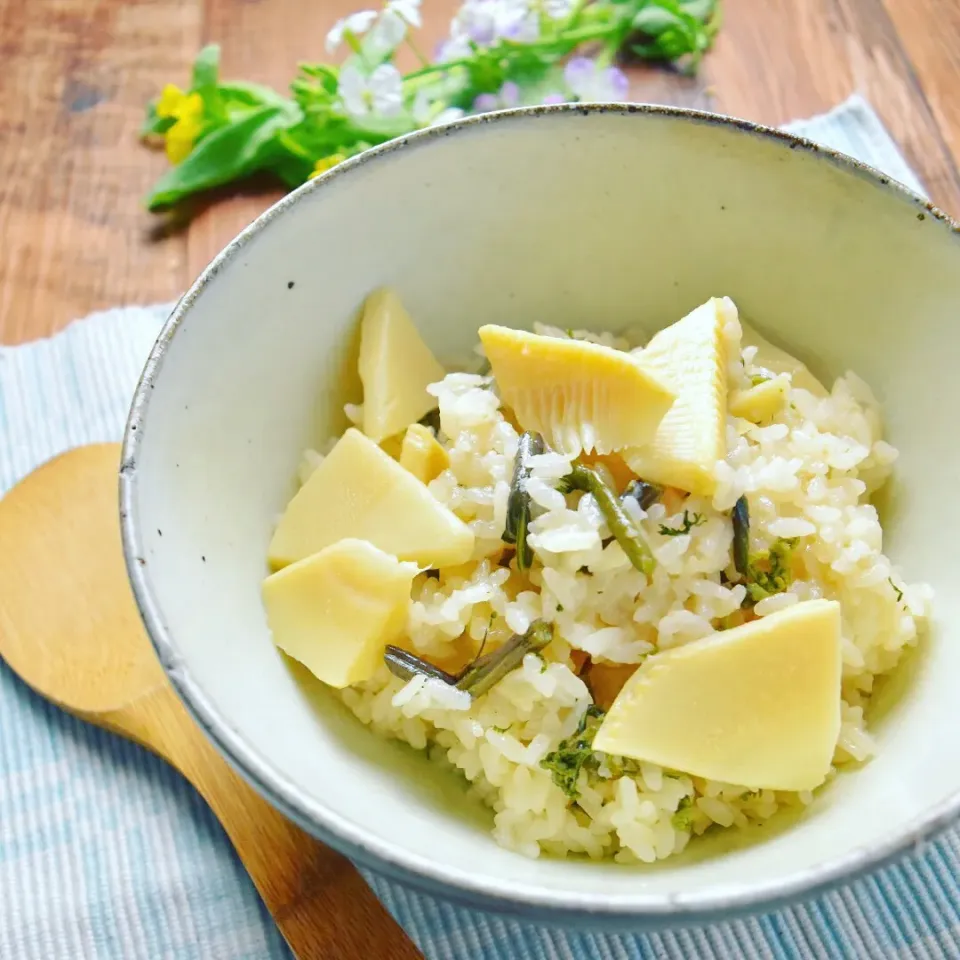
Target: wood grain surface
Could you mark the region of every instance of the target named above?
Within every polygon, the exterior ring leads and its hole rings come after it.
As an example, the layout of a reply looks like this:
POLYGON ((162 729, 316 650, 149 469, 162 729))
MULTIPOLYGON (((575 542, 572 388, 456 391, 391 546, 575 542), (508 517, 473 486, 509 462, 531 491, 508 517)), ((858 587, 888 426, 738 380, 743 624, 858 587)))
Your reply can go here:
MULTIPOLYGON (((164 156, 144 149, 136 139, 144 102, 168 81, 186 82, 194 53, 207 41, 222 43, 225 75, 285 86, 299 59, 321 57, 325 32, 336 18, 359 5, 353 0, 135 0, 0 0, 0 49, 4 69, 0 103, 0 342, 14 343, 49 334, 90 311, 117 304, 174 300, 224 243, 278 195, 279 191, 234 187, 203 207, 188 224, 146 214, 140 201, 165 166, 164 156)), ((940 206, 960 216, 960 0, 726 0, 724 24, 718 43, 696 79, 648 67, 633 70, 635 99, 713 109, 775 125, 827 109, 857 90, 869 98, 940 206)), ((429 49, 443 35, 455 0, 428 0, 423 48, 429 49)))

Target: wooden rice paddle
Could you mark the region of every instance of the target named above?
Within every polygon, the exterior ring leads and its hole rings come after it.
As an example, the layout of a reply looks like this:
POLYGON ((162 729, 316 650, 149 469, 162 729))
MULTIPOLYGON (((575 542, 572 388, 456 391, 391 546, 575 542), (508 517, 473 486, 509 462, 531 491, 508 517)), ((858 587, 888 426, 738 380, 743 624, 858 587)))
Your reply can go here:
POLYGON ((220 820, 288 944, 300 960, 417 960, 421 955, 383 907, 350 862, 293 825, 234 774, 190 718, 165 677, 139 618, 125 572, 120 540, 117 495, 120 448, 114 443, 77 448, 45 464, 11 490, 0 504, 0 654, 30 687, 74 715, 134 740, 166 759, 196 787, 220 820))

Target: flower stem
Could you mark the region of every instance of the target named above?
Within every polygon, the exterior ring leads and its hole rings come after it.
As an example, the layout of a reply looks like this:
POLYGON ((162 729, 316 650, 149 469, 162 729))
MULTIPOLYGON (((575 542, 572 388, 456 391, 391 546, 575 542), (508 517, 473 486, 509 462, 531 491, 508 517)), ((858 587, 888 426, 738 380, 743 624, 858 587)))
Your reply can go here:
POLYGON ((406 41, 407 45, 424 67, 429 66, 429 61, 412 38, 408 30, 406 37, 406 41))

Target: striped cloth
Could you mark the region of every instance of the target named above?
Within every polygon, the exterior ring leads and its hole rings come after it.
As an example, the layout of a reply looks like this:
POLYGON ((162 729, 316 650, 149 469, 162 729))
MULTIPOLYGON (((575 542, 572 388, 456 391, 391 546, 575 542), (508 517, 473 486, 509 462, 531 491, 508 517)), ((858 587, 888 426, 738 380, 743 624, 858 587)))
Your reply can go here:
MULTIPOLYGON (((134 745, 72 719, 33 694, 0 663, 0 959, 5 960, 280 960, 290 955, 215 818, 189 785, 163 762, 134 745)), ((960 958, 960 832, 953 831, 911 859, 809 903, 754 918, 701 928, 631 935, 552 931, 458 908, 368 874, 369 883, 430 960, 511 960, 625 960, 629 958, 791 960, 798 958, 960 958)), ((57 452, 83 443, 119 439, 129 400, 143 361, 170 306, 117 309, 88 318, 47 341, 0 350, 0 492, 57 452)), ((867 161, 916 189, 921 187, 869 107, 857 97, 825 116, 791 128, 867 161)))

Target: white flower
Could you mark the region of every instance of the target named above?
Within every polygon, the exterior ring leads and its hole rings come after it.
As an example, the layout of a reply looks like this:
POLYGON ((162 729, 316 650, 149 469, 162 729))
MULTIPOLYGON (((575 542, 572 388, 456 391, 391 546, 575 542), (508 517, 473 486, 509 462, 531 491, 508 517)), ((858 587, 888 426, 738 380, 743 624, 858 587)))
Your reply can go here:
POLYGON ((368 39, 368 52, 375 57, 384 57, 393 52, 405 39, 408 27, 419 27, 421 23, 419 7, 421 0, 388 0, 383 11, 370 31, 368 39))
POLYGON ((500 36, 517 42, 531 42, 539 38, 540 32, 539 14, 527 4, 516 0, 501 0, 498 18, 498 31, 500 36))
POLYGON ((372 112, 384 116, 394 116, 401 111, 402 103, 402 78, 398 70, 390 64, 381 64, 368 77, 356 67, 349 65, 340 72, 339 93, 347 113, 357 117, 362 117, 372 112))
POLYGON ((373 57, 384 57, 393 52, 403 41, 406 35, 407 24, 399 15, 387 9, 383 12, 370 32, 367 41, 367 49, 373 57))
POLYGON ((368 30, 377 18, 376 10, 364 10, 352 14, 337 21, 327 35, 326 40, 326 51, 331 54, 335 52, 343 40, 345 34, 349 33, 355 36, 361 36, 368 30))
POLYGON ((397 16, 404 21, 410 26, 417 28, 421 26, 420 6, 421 0, 388 0, 385 7, 385 13, 397 16))

